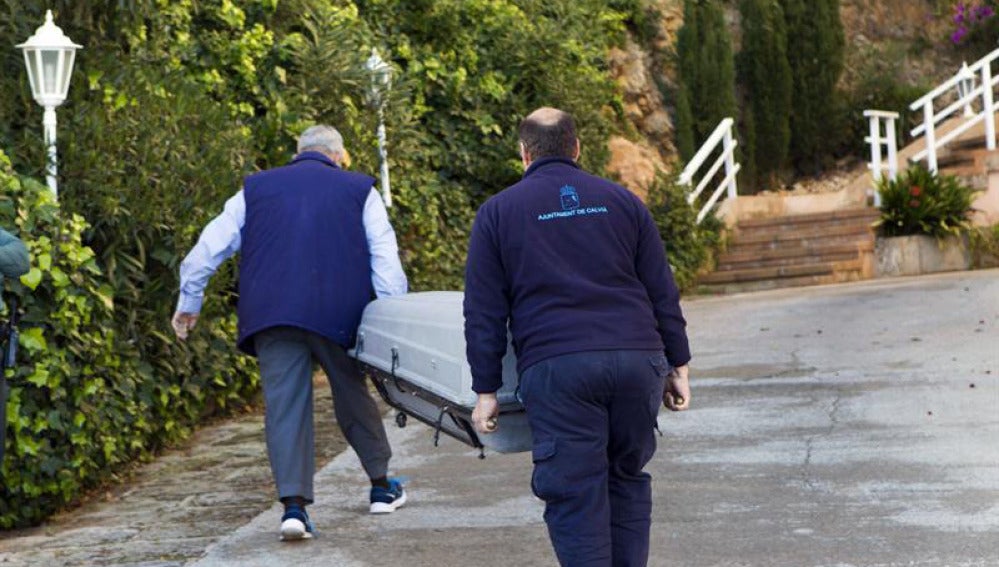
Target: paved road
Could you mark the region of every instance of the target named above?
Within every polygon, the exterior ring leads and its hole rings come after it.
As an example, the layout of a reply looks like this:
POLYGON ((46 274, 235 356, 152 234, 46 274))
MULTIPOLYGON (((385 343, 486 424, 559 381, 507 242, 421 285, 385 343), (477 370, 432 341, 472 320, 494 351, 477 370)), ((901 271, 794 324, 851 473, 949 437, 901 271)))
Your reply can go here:
MULTIPOLYGON (((693 409, 683 414, 660 414, 665 437, 649 470, 655 478, 652 566, 707 567, 999 567, 999 270, 693 300, 685 304, 695 353, 693 409)), ((485 460, 450 439, 434 449, 428 428, 415 424, 401 430, 390 426, 399 473, 411 476, 410 504, 388 517, 366 515, 366 488, 355 456, 349 451, 336 457, 317 474, 318 502, 311 510, 320 532, 316 539, 294 545, 277 542, 278 506, 271 507, 231 532, 215 534, 201 558, 187 564, 200 567, 304 565, 441 567, 474 564, 497 566, 555 565, 541 518, 542 506, 529 493, 530 462, 526 455, 490 455, 485 460)), ((0 565, 29 565, 17 538, 0 539, 0 565)), ((184 564, 145 558, 130 564, 143 566, 184 564)), ((129 536, 124 533, 118 547, 129 549, 129 536)), ((72 553, 71 540, 62 540, 61 549, 72 553)), ((59 566, 58 557, 47 560, 47 567, 59 566)))

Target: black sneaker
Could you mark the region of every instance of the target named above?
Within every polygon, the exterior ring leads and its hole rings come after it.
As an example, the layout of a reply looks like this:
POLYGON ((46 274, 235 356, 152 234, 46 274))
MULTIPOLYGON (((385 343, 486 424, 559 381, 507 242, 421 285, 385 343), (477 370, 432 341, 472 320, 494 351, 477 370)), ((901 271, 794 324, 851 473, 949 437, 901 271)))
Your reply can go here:
POLYGON ((389 485, 388 489, 376 486, 371 488, 370 497, 370 513, 375 514, 386 514, 392 512, 404 504, 407 499, 402 483, 397 478, 388 479, 389 485))
POLYGON ((293 541, 312 538, 314 529, 313 525, 303 507, 296 505, 287 505, 283 516, 280 531, 282 541, 293 541))

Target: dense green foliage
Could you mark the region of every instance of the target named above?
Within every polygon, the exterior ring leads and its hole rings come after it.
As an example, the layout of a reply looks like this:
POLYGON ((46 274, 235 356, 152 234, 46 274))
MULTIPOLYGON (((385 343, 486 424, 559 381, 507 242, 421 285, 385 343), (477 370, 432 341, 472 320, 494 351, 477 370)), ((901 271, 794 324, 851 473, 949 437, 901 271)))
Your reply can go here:
MULTIPOLYGON (((28 38, 51 7, 64 32, 86 47, 78 55, 69 101, 59 110, 61 210, 43 202, 36 185, 3 171, 12 213, 0 222, 17 222, 33 253, 32 291, 20 286, 30 320, 48 323, 22 335, 25 363, 13 377, 8 458, 0 491, 0 526, 32 524, 106 478, 130 459, 141 458, 183 438, 200 417, 253 398, 258 384, 254 364, 233 349, 235 266, 228 262, 213 278, 199 325, 185 345, 173 341, 168 322, 176 300, 178 264, 205 224, 238 188, 243 175, 288 161, 302 127, 321 120, 341 129, 355 170, 377 172, 376 115, 367 96, 370 79, 363 65, 375 46, 396 70, 386 109, 394 206, 390 211, 413 290, 460 288, 470 219, 480 202, 520 177, 515 128, 524 114, 540 105, 553 105, 574 112, 581 128, 584 167, 602 174, 608 135, 619 127, 621 105, 604 60, 609 46, 623 40, 625 27, 642 24, 639 0, 456 0, 397 2, 386 0, 54 0, 48 4, 6 2, 0 12, 0 31, 7 38, 28 38)), ((9 149, 15 170, 31 177, 42 176, 41 111, 31 99, 20 53, 8 48, 0 58, 0 147, 9 149)))
POLYGON ((922 163, 911 167, 893 181, 885 179, 879 182, 878 189, 882 197, 880 231, 883 236, 900 236, 922 234, 941 238, 962 233, 972 226, 969 218, 975 191, 954 176, 936 174, 930 171, 922 163))
POLYGON ((865 160, 870 159, 870 146, 864 141, 869 134, 869 121, 862 118, 863 110, 873 109, 897 112, 900 118, 896 123, 896 140, 903 144, 912 128, 923 122, 922 112, 913 111, 909 108, 910 104, 932 90, 933 84, 914 82, 905 66, 897 63, 905 60, 905 53, 900 53, 902 46, 896 46, 892 49, 871 50, 852 71, 856 78, 846 95, 835 123, 844 125, 835 130, 843 132, 835 155, 851 155, 865 160))
POLYGON ((195 356, 173 362, 173 374, 158 372, 160 364, 140 357, 140 346, 131 341, 115 319, 119 309, 110 279, 100 268, 94 251, 81 241, 89 225, 80 215, 61 210, 46 187, 13 174, 6 156, 0 153, 0 223, 18 232, 30 250, 33 268, 19 282, 7 282, 9 293, 17 297, 23 315, 20 362, 9 374, 11 389, 6 457, 0 472, 0 528, 36 522, 75 498, 81 490, 133 458, 145 456, 159 444, 181 438, 200 416, 205 405, 224 406, 248 399, 256 385, 243 360, 221 365, 212 350, 225 348, 236 323, 231 315, 217 322, 215 328, 194 339, 195 356))
POLYGON ((830 128, 835 127, 840 94, 836 87, 844 66, 845 37, 840 15, 839 0, 781 0, 787 24, 787 52, 793 79, 792 105, 790 122, 791 134, 791 159, 801 173, 816 173, 823 164, 823 159, 832 149, 837 137, 829 135, 830 128))
POLYGON ((743 34, 742 47, 737 60, 740 79, 748 104, 745 130, 750 132, 743 157, 744 162, 753 172, 757 187, 765 189, 775 187, 779 173, 786 164, 790 141, 790 119, 792 92, 792 77, 787 51, 787 33, 783 12, 778 0, 741 0, 740 6, 743 34))
POLYGON ((972 266, 976 268, 992 268, 999 267, 999 223, 991 226, 976 227, 968 232, 969 250, 971 254, 972 266))
POLYGON ((696 221, 697 211, 687 200, 687 187, 677 184, 674 178, 659 171, 649 189, 647 203, 662 237, 670 264, 673 269, 674 277, 682 292, 690 290, 695 286, 697 276, 713 267, 721 241, 723 223, 713 215, 709 215, 698 225, 696 221))
POLYGON ((411 204, 400 199, 401 240, 418 246, 406 246, 411 275, 417 288, 459 288, 467 232, 473 212, 484 199, 520 178, 521 168, 516 149, 516 126, 527 111, 543 105, 556 105, 574 114, 580 127, 583 166, 599 174, 607 157, 606 141, 620 105, 603 61, 612 42, 623 39, 625 14, 598 0, 510 0, 444 0, 401 3, 389 0, 364 0, 356 2, 366 20, 377 26, 395 60, 412 85, 412 126, 402 137, 413 139, 407 148, 393 150, 402 164, 392 164, 414 183, 414 199, 411 204), (423 234, 436 226, 439 234, 423 234))
POLYGON ((737 118, 737 108, 735 96, 735 64, 722 4, 717 0, 684 0, 684 23, 677 35, 678 70, 679 78, 677 129, 678 148, 684 161, 689 160, 697 149, 710 135, 721 120, 727 117, 737 118), (688 139, 694 142, 688 146, 688 139))

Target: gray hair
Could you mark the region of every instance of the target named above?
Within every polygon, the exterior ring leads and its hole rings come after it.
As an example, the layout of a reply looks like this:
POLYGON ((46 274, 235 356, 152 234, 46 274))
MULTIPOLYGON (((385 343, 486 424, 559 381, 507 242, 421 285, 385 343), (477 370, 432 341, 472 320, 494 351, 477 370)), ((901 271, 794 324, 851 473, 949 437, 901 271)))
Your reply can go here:
POLYGON ((309 151, 317 151, 330 154, 343 154, 344 150, 343 139, 340 133, 334 128, 330 126, 321 124, 308 127, 300 136, 298 142, 298 153, 309 151))

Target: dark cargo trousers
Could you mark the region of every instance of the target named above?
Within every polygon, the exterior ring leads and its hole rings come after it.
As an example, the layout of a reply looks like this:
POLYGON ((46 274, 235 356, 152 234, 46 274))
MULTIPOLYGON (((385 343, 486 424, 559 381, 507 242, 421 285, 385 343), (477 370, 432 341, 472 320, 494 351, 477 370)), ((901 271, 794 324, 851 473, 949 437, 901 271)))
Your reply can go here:
POLYGON ((601 351, 570 354, 545 360, 525 369, 520 380, 520 393, 532 429, 534 466, 532 489, 546 504, 544 516, 558 560, 565 567, 645 566, 648 560, 651 517, 651 477, 642 470, 657 449, 654 430, 669 367, 663 353, 654 351, 601 351))
POLYGON ((295 327, 275 327, 256 334, 254 338, 264 391, 266 445, 279 498, 302 495, 308 503, 313 502, 314 450, 313 401, 313 360, 317 361, 327 375, 332 391, 336 419, 348 442, 355 451, 370 478, 386 477, 391 451, 380 413, 363 376, 341 346, 317 334, 295 327))

